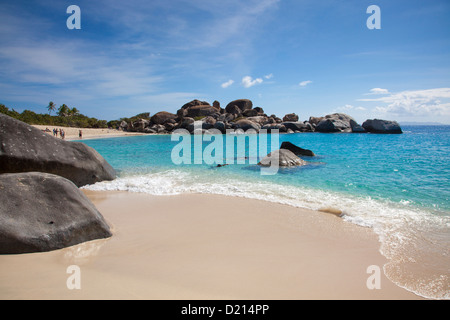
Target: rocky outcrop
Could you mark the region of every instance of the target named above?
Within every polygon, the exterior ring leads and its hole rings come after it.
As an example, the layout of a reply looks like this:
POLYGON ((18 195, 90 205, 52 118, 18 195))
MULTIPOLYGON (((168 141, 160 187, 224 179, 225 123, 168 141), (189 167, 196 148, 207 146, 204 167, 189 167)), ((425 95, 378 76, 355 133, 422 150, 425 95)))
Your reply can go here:
POLYGON ((178 115, 169 112, 163 111, 157 113, 151 117, 151 122, 152 124, 163 125, 169 121, 173 120, 174 122, 178 117, 178 115))
POLYGON ((288 114, 283 117, 283 122, 298 122, 299 120, 299 116, 297 114, 293 113, 289 114, 288 114))
POLYGON ((231 110, 233 106, 237 106, 240 110, 242 112, 246 110, 249 110, 253 108, 253 104, 251 100, 245 99, 239 99, 231 102, 227 105, 225 109, 227 113, 232 113, 231 110))
POLYGON ((70 180, 76 185, 80 187, 88 184, 93 184, 105 180, 113 180, 117 177, 114 169, 106 162, 104 158, 93 149, 82 143, 74 142, 70 142, 55 138, 47 134, 42 132, 38 129, 5 115, 0 114, 0 173, 43 172, 54 174, 64 177, 70 180))
POLYGON ((111 237, 110 228, 102 216, 84 194, 70 181, 61 177, 49 174, 32 172, 34 173, 6 174, 0 175, 0 254, 17 254, 50 251, 75 245, 83 242, 111 237))
POLYGON ((324 117, 312 117, 312 115, 309 119, 309 123, 314 127, 316 127, 318 123, 324 119, 324 117))
POLYGON ((366 130, 354 120, 352 118, 350 121, 350 125, 353 133, 366 133, 366 130))
POLYGON ((235 123, 236 129, 241 129, 245 131, 249 130, 250 129, 254 130, 257 132, 259 132, 261 128, 261 127, 258 123, 248 120, 240 120, 235 123))
POLYGON ((294 153, 295 155, 300 156, 306 156, 313 157, 316 155, 310 150, 301 148, 289 142, 283 142, 280 148, 281 149, 286 149, 294 153))
POLYGON ((292 151, 285 149, 280 149, 272 152, 260 161, 257 165, 268 167, 276 165, 273 161, 278 161, 278 167, 288 167, 303 166, 307 164, 306 162, 295 155, 292 151))
MULTIPOLYGON (((187 126, 184 120, 185 118, 203 121, 202 130, 206 130, 214 128, 224 133, 228 129, 241 129, 245 130, 252 129, 258 132, 263 129, 270 133, 278 132, 283 133, 319 132, 326 133, 364 133, 368 132, 387 133, 398 133, 402 130, 395 129, 393 124, 386 124, 385 129, 381 124, 361 126, 349 115, 341 113, 336 113, 320 117, 310 117, 308 121, 299 121, 299 116, 294 113, 287 114, 281 119, 273 114, 269 116, 265 114, 263 109, 259 107, 253 108, 253 104, 251 100, 245 99, 239 99, 228 103, 225 109, 221 108, 218 100, 214 101, 212 107, 208 102, 199 100, 194 100, 185 104, 178 110, 176 115, 166 112, 161 112, 154 115, 151 119, 150 124, 145 118, 131 123, 126 126, 121 124, 122 130, 135 131, 149 133, 158 133, 167 134, 179 128, 192 129, 194 125, 187 126), (205 121, 207 117, 214 118, 215 122, 210 119, 205 121)), ((377 122, 382 120, 367 120, 377 122)))
POLYGON ((375 120, 368 120, 364 122, 362 126, 366 131, 371 133, 390 134, 399 134, 403 133, 401 128, 399 124, 395 121, 382 120, 378 119, 373 119, 375 120))
POLYGON ((221 111, 212 106, 208 105, 197 105, 199 106, 194 106, 187 109, 187 115, 185 116, 193 118, 211 116, 221 111))
POLYGON ((316 126, 315 131, 320 132, 326 133, 343 132, 351 132, 350 120, 354 120, 353 118, 345 114, 339 113, 334 114, 325 116, 316 126))
POLYGON ((267 124, 263 125, 261 129, 267 130, 268 133, 272 133, 272 131, 277 130, 281 133, 287 132, 287 128, 283 125, 279 123, 269 123, 271 124, 267 124))
POLYGON ((294 132, 309 132, 313 131, 313 127, 308 123, 298 122, 283 122, 282 125, 284 125, 287 129, 291 129, 294 132))
POLYGON ((205 105, 210 105, 209 103, 205 101, 201 101, 196 99, 196 100, 191 101, 185 104, 180 108, 183 109, 187 109, 194 106, 205 105))
POLYGON ((136 121, 132 124, 133 131, 138 132, 145 132, 145 129, 149 126, 150 122, 149 120, 141 119, 140 119, 136 121))

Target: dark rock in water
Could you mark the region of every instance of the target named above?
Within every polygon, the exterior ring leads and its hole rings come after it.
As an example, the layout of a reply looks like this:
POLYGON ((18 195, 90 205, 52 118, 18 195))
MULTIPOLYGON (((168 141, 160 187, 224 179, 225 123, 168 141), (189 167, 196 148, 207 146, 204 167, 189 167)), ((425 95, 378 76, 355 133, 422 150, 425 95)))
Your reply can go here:
POLYGON ((84 194, 70 181, 61 177, 49 174, 32 172, 34 173, 6 174, 0 175, 0 254, 16 254, 51 251, 75 245, 83 242, 111 237, 110 229, 102 216, 84 194))
POLYGON ((363 123, 362 127, 368 132, 372 133, 391 134, 399 134, 403 133, 401 128, 399 124, 395 121, 382 120, 378 119, 373 119, 375 120, 368 120, 363 123))
POLYGON ((253 104, 251 100, 245 99, 240 99, 233 101, 228 104, 225 109, 226 109, 226 112, 231 113, 232 113, 229 109, 233 107, 231 106, 237 106, 240 110, 242 112, 246 110, 249 110, 253 108, 253 104))
POLYGON ((278 165, 281 167, 303 166, 307 164, 307 162, 297 157, 294 153, 289 150, 285 149, 280 149, 272 152, 269 155, 262 159, 258 165, 266 167, 273 166, 273 161, 278 161, 278 165))
POLYGON ((316 126, 315 131, 318 132, 328 133, 339 132, 352 132, 350 122, 353 118, 345 114, 339 113, 334 114, 325 116, 325 118, 320 121, 316 126))
POLYGON ((47 134, 42 132, 38 129, 5 115, 0 114, 0 173, 41 172, 56 174, 72 181, 78 187, 106 180, 114 180, 116 176, 115 170, 106 162, 104 158, 93 149, 83 143, 75 142, 70 142, 55 138, 47 134))
POLYGON ((298 156, 308 156, 312 157, 315 156, 314 152, 310 151, 312 150, 303 149, 289 142, 283 142, 280 148, 281 149, 285 149, 289 150, 298 156))
POLYGON ((352 118, 350 121, 351 128, 353 133, 366 133, 366 130, 354 120, 352 118))
POLYGON ((290 113, 292 114, 286 114, 283 118, 283 122, 298 122, 299 118, 299 116, 294 113, 290 113))
POLYGON ((151 121, 154 124, 163 125, 170 120, 174 120, 178 118, 178 115, 176 114, 171 113, 163 111, 161 112, 159 112, 152 116, 151 121))

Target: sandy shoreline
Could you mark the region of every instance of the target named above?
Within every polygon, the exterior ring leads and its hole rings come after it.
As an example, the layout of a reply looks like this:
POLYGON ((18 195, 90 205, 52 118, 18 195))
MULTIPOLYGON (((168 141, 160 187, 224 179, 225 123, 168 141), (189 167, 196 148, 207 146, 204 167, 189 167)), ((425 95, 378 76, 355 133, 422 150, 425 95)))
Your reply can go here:
MULTIPOLYGON (((126 132, 114 129, 95 129, 85 128, 65 127, 55 126, 37 125, 33 125, 33 127, 37 128, 43 131, 48 129, 52 132, 47 133, 53 136, 52 129, 64 130, 66 134, 65 139, 68 140, 79 140, 79 131, 82 130, 82 140, 93 139, 108 138, 129 136, 145 135, 141 133, 126 132)), ((58 138, 60 138, 60 134, 58 134, 58 138)))
POLYGON ((386 260, 378 251, 379 245, 376 235, 369 229, 352 225, 333 215, 248 199, 209 195, 154 196, 121 192, 85 192, 112 226, 114 236, 110 239, 95 241, 48 253, 22 255, 0 256, 0 299, 263 299, 419 299, 421 298, 393 284, 381 273, 381 290, 369 290, 366 285, 368 277, 367 268, 373 264, 382 268, 386 260), (68 290, 66 283, 68 276, 66 270, 69 265, 78 265, 81 271, 81 290, 68 290))

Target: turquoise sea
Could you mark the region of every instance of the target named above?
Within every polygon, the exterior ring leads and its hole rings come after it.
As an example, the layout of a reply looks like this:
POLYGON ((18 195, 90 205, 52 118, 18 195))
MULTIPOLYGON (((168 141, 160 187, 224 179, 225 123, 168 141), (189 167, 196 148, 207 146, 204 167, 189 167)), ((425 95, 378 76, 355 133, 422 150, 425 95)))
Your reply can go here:
MULTIPOLYGON (((254 154, 236 155, 235 159, 246 163, 219 167, 205 163, 175 165, 172 160, 172 151, 180 142, 171 140, 171 135, 153 135, 82 141, 98 151, 118 172, 118 180, 85 187, 92 190, 120 190, 158 195, 170 195, 188 193, 220 194, 258 199, 317 210, 324 207, 331 207, 343 210, 345 221, 374 229, 380 239, 380 251, 389 261, 384 267, 385 274, 398 285, 425 297, 443 299, 450 299, 450 126, 405 126, 402 135, 300 133, 279 135, 279 142, 288 141, 306 149, 312 150, 317 157, 303 157, 309 164, 304 167, 293 169, 280 169, 276 175, 261 175, 259 166, 248 163, 253 160, 254 154)), ((234 147, 236 139, 227 144, 226 136, 222 136, 224 149, 234 147)), ((208 148, 209 142, 203 142, 203 149, 208 148)))

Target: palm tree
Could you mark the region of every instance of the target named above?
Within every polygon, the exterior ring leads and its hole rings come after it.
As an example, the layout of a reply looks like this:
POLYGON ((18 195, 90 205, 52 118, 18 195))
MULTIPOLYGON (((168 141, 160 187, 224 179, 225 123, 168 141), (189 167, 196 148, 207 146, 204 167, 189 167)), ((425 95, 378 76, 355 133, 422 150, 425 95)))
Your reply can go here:
POLYGON ((55 106, 54 102, 50 101, 48 106, 47 108, 49 112, 50 115, 51 113, 51 112, 56 110, 56 104, 55 106))
POLYGON ((70 110, 67 105, 64 104, 60 106, 57 113, 59 115, 57 116, 63 117, 67 117, 69 113, 69 109, 70 110))
POLYGON ((74 108, 71 109, 71 114, 74 116, 76 116, 80 114, 78 109, 74 107, 74 108))

